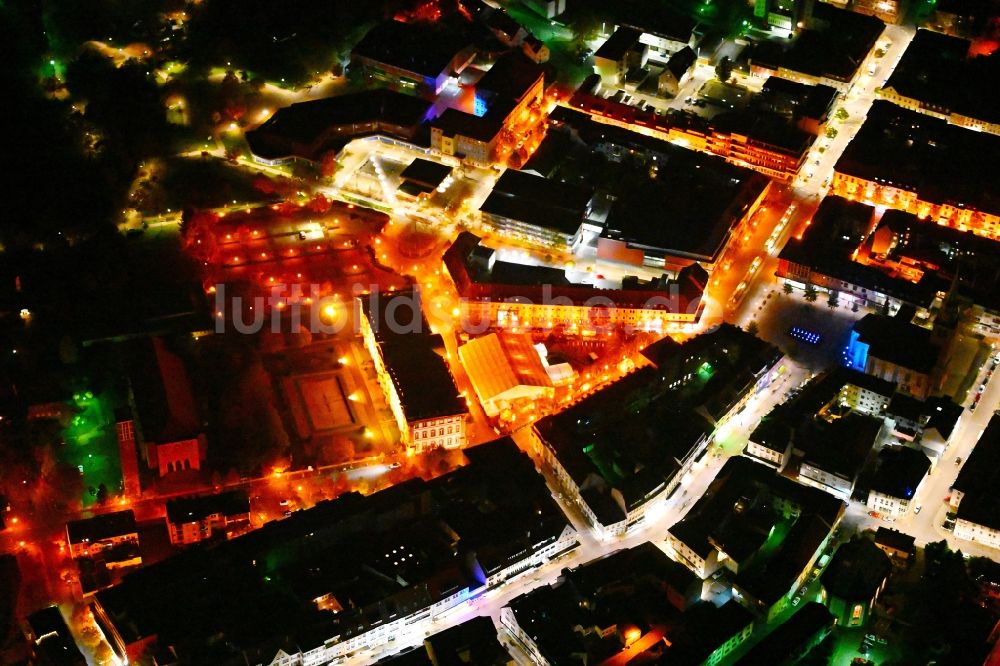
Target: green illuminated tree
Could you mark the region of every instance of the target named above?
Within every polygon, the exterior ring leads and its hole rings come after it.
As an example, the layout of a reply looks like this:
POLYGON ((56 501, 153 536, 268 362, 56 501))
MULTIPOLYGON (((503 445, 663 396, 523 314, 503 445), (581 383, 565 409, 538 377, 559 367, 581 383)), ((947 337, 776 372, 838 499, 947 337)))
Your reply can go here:
POLYGON ((790 296, 794 290, 793 286, 789 283, 785 282, 782 287, 785 294, 789 294, 790 296))
POLYGON ((818 293, 814 286, 810 284, 806 286, 805 292, 804 296, 806 301, 811 302, 815 302, 818 297, 818 293))

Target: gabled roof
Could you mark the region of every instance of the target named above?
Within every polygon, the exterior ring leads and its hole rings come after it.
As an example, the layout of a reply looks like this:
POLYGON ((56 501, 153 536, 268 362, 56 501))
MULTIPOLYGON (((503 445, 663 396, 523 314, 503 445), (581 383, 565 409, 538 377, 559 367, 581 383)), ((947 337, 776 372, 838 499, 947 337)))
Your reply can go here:
POLYGON ((836 619, 823 604, 812 601, 806 603, 790 618, 786 620, 757 644, 736 663, 740 666, 759 666, 765 664, 787 664, 790 657, 805 651, 811 646, 820 632, 833 627, 836 619))
POLYGON ((875 533, 875 545, 884 546, 896 550, 908 552, 913 552, 915 541, 915 537, 901 532, 897 530, 880 526, 875 533))
POLYGON ((943 119, 902 108, 888 101, 875 100, 862 126, 836 163, 835 172, 888 184, 898 188, 917 193, 920 199, 928 202, 976 209, 990 214, 1000 214, 1000 192, 996 187, 996 173, 989 169, 982 169, 979 165, 1000 162, 1000 137, 954 125, 943 119))
POLYGON ((416 158, 400 173, 400 178, 406 181, 411 181, 419 185, 427 187, 432 189, 438 187, 445 178, 452 172, 452 168, 446 165, 433 161, 420 158, 416 158))
POLYGON ((924 402, 907 394, 896 392, 890 401, 886 411, 886 416, 899 417, 904 418, 918 423, 922 418, 926 416, 926 407, 924 402))
POLYGON ((34 663, 41 663, 65 666, 84 666, 88 663, 78 648, 70 631, 57 606, 51 606, 34 613, 27 618, 27 622, 36 639, 36 650, 39 661, 34 663))
POLYGON ((793 116, 819 120, 824 118, 838 94, 837 90, 829 86, 821 84, 811 85, 793 81, 777 76, 771 76, 765 81, 760 94, 773 105, 780 106, 787 104, 793 106, 793 116))
POLYGON ((242 515, 250 513, 250 503, 246 493, 238 490, 234 490, 212 495, 179 498, 168 500, 166 504, 167 522, 178 524, 200 521, 211 515, 218 514, 229 517, 242 515))
POLYGON ((726 163, 721 157, 704 155, 676 147, 665 163, 658 160, 659 170, 656 178, 639 179, 618 192, 601 237, 619 240, 637 248, 648 248, 650 252, 679 255, 702 261, 715 261, 725 246, 732 230, 769 183, 767 177, 748 169, 726 163))
POLYGON ((930 418, 924 429, 936 429, 944 439, 949 440, 959 420, 964 412, 964 408, 950 399, 946 396, 934 396, 926 400, 925 404, 930 418))
POLYGON ((432 654, 434 666, 507 666, 510 660, 510 655, 498 639, 498 633, 490 617, 477 617, 428 637, 425 641, 426 652, 432 654))
POLYGON ((861 342, 869 345, 869 355, 908 369, 927 374, 934 368, 940 352, 939 348, 933 344, 931 331, 901 319, 878 314, 867 314, 854 325, 853 329, 858 335, 861 342))
POLYGON ((884 29, 885 24, 877 18, 860 14, 825 3, 816 3, 813 13, 817 27, 803 30, 786 49, 775 42, 762 42, 755 47, 751 59, 752 64, 760 63, 773 68, 782 67, 816 77, 826 77, 844 83, 850 81, 884 29))
POLYGON ((134 514, 132 509, 103 514, 90 518, 67 522, 67 529, 70 544, 89 542, 96 542, 108 538, 133 534, 137 532, 134 514))
POLYGON ((824 587, 831 596, 850 601, 861 601, 871 599, 888 576, 891 570, 891 561, 885 552, 880 549, 869 539, 862 537, 856 537, 849 542, 839 547, 821 578, 824 587))
POLYGON ((467 406, 461 397, 442 354, 437 351, 445 349, 441 336, 431 333, 429 323, 424 319, 420 303, 419 291, 414 288, 375 294, 361 299, 361 311, 369 322, 387 370, 398 395, 404 414, 409 421, 467 413, 467 406))
POLYGON ((786 450, 791 441, 792 430, 789 424, 782 420, 769 415, 762 418, 760 422, 749 437, 749 441, 766 448, 780 453, 786 450))
POLYGON ((201 431, 201 424, 185 362, 178 354, 168 348, 167 343, 163 338, 156 337, 135 340, 124 343, 130 386, 143 440, 148 442, 165 443, 196 437, 201 431))
POLYGON ((878 456, 878 465, 870 486, 871 490, 896 498, 908 500, 913 498, 919 485, 927 473, 930 467, 930 461, 925 454, 918 450, 903 446, 882 448, 878 456))
POLYGON ((540 79, 544 78, 544 67, 534 62, 518 51, 512 51, 498 58, 492 66, 475 84, 476 94, 487 93, 494 96, 520 101, 524 96, 540 79))
POLYGON ((1000 529, 1000 496, 996 491, 1000 484, 1000 416, 994 414, 960 470, 952 488, 964 494, 957 512, 959 519, 995 529, 1000 529))
POLYGON ((696 53, 688 46, 685 47, 674 53, 667 62, 667 68, 674 76, 678 81, 690 69, 697 59, 696 53))
POLYGON ((509 168, 497 181, 495 186, 480 208, 483 213, 511 219, 545 228, 551 228, 571 236, 577 233, 587 212, 587 206, 594 192, 584 188, 514 170, 509 168))
POLYGON ((461 135, 479 141, 488 143, 494 140, 503 125, 504 117, 494 114, 487 114, 483 116, 479 116, 449 107, 439 116, 432 121, 432 126, 441 129, 445 136, 461 135))
POLYGON ((852 481, 859 475, 876 441, 883 424, 882 419, 853 412, 830 423, 822 419, 813 419, 796 428, 794 436, 795 446, 804 450, 805 454, 803 462, 829 473, 835 474, 852 481))
POLYGON ((619 27, 597 50, 594 54, 594 58, 602 58, 618 62, 624 57, 626 53, 636 45, 641 35, 641 31, 628 27, 619 27))
POLYGON ((486 25, 491 29, 499 32, 509 39, 513 39, 518 32, 524 28, 503 9, 494 9, 486 19, 486 25))
POLYGON ((473 385, 480 396, 488 400, 499 396, 521 385, 551 387, 551 381, 541 364, 538 354, 528 345, 516 369, 510 361, 499 336, 495 333, 491 333, 471 340, 459 348, 459 355, 473 385))
POLYGON ((697 26, 695 21, 686 15, 675 10, 665 3, 649 2, 645 0, 619 0, 612 8, 613 14, 621 24, 661 37, 683 42, 689 41, 692 37, 697 26))
POLYGON ((414 22, 387 21, 374 26, 352 49, 352 56, 366 58, 433 79, 445 71, 458 53, 469 46, 470 39, 456 31, 437 24, 414 22))
POLYGON ((246 138, 254 154, 267 159, 277 159, 295 155, 308 159, 317 159, 315 152, 327 147, 330 141, 325 139, 328 134, 347 141, 353 136, 370 133, 372 124, 381 126, 379 131, 391 133, 393 127, 416 127, 425 119, 432 104, 426 100, 387 89, 375 89, 295 103, 279 109, 262 125, 246 133, 246 138))
POLYGON ((739 541, 749 539, 758 544, 759 540, 750 524, 769 509, 774 513, 772 496, 799 507, 800 513, 776 551, 765 560, 754 563, 749 570, 741 571, 738 584, 761 600, 772 603, 790 590, 791 586, 844 511, 846 504, 820 489, 802 485, 775 473, 772 468, 742 456, 729 458, 702 497, 694 504, 685 517, 671 527, 668 532, 704 558, 719 544, 725 543, 725 548, 746 553, 755 547, 743 545, 739 541), (738 529, 742 521, 748 521, 748 529, 738 529))
POLYGON ((989 122, 1000 122, 1000 98, 995 87, 982 83, 1000 76, 1000 55, 995 51, 989 55, 970 57, 971 41, 925 29, 919 29, 883 87, 893 89, 901 96, 911 98, 946 112, 950 111, 989 122))

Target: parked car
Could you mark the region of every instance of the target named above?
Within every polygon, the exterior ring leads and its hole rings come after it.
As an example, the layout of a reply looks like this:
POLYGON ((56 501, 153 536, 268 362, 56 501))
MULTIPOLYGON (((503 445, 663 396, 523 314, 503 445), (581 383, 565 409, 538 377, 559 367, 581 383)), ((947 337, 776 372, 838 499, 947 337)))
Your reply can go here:
POLYGON ((916 515, 919 514, 922 509, 922 505, 917 505, 914 510, 914 514, 916 515))
POLYGON ((961 465, 962 461, 962 458, 960 457, 956 457, 954 463, 957 466, 961 465))

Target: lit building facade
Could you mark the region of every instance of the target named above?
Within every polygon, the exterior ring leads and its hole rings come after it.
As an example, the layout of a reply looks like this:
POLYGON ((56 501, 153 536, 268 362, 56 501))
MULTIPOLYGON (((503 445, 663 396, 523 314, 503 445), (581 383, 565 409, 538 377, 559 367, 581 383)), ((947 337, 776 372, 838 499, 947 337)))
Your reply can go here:
POLYGON ((1000 137, 951 125, 947 121, 905 108, 884 100, 876 100, 857 133, 836 163, 831 183, 831 193, 852 199, 912 213, 920 219, 995 239, 1000 238, 1000 207, 992 193, 995 184, 992 172, 978 165, 993 163, 1000 155, 1000 137))
POLYGON ((761 138, 714 128, 710 125, 702 126, 680 124, 667 117, 661 116, 590 94, 578 92, 568 102, 568 107, 589 113, 595 121, 631 130, 647 136, 677 144, 692 149, 717 155, 738 166, 744 166, 779 180, 788 181, 794 178, 806 158, 811 141, 805 143, 797 150, 771 143, 761 138))
POLYGON ((428 98, 432 98, 441 92, 453 74, 461 72, 475 56, 475 52, 463 35, 445 30, 434 32, 428 30, 425 25, 391 20, 376 24, 353 48, 351 54, 351 66, 359 68, 374 80, 385 82, 407 92, 414 92, 428 98))
POLYGON ((917 98, 905 96, 893 88, 888 86, 877 89, 877 95, 881 98, 892 102, 901 107, 945 120, 954 125, 976 131, 985 132, 996 135, 1000 135, 1000 123, 974 117, 960 113, 956 111, 937 106, 917 98))
POLYGON ((533 405, 538 401, 551 400, 554 396, 554 386, 528 336, 509 336, 502 340, 495 332, 469 341, 458 349, 459 357, 487 416, 494 417, 506 409, 519 405, 533 405))
POLYGON ((880 205, 910 212, 932 223, 943 224, 963 231, 970 230, 976 233, 1000 241, 1000 215, 993 212, 982 211, 968 206, 933 200, 929 193, 923 196, 913 188, 881 179, 867 179, 835 170, 830 187, 830 193, 854 200, 861 200, 874 205, 880 205))
POLYGON ((750 440, 747 445, 746 452, 749 455, 771 464, 779 468, 784 466, 787 462, 788 456, 790 452, 790 444, 780 450, 776 449, 765 443, 750 440))
POLYGON ((215 495, 169 500, 166 505, 168 533, 172 544, 184 545, 198 542, 210 538, 215 532, 224 533, 226 538, 233 538, 250 530, 250 503, 246 495, 236 491, 215 495))
POLYGON ((956 538, 977 542, 992 548, 1000 548, 1000 528, 993 527, 959 517, 956 521, 953 533, 956 538))
POLYGON ((91 518, 68 522, 66 528, 66 535, 71 557, 75 559, 93 557, 105 551, 127 545, 134 546, 130 552, 135 556, 125 560, 107 561, 108 568, 127 566, 141 563, 141 558, 138 554, 139 536, 133 512, 129 510, 103 514, 91 518))
POLYGON ((792 444, 792 428, 778 419, 765 416, 750 435, 743 454, 780 470, 787 464, 791 456, 792 444))
POLYGON ((993 548, 1000 548, 1000 513, 997 509, 996 490, 1000 474, 1000 416, 994 415, 982 433, 968 457, 963 463, 950 492, 950 506, 956 517, 953 533, 956 538, 977 542, 993 548))
POLYGON ((874 475, 869 483, 868 508, 891 520, 905 515, 915 506, 914 502, 930 468, 930 459, 920 450, 903 446, 886 446, 879 453, 874 475))
POLYGON ((461 298, 461 316, 470 327, 510 329, 548 329, 563 327, 574 333, 593 335, 616 327, 663 332, 698 323, 704 308, 702 298, 708 279, 707 273, 696 263, 681 271, 676 282, 664 280, 661 284, 623 284, 623 289, 600 289, 569 283, 564 272, 556 269, 508 264, 509 270, 528 273, 537 280, 535 284, 505 283, 495 276, 496 259, 494 251, 479 245, 479 237, 465 231, 445 253, 444 262, 461 298))
POLYGON ((519 52, 502 56, 475 86, 474 113, 470 114, 450 108, 431 124, 431 148, 446 155, 463 157, 472 164, 489 165, 495 161, 504 136, 513 134, 518 126, 526 126, 533 112, 540 112, 544 95, 544 71, 538 63, 519 52))
MULTIPOLYGON (((467 404, 459 395, 445 361, 433 348, 442 344, 440 337, 430 334, 419 310, 419 300, 414 301, 417 311, 412 315, 419 318, 421 332, 396 335, 390 332, 383 319, 384 312, 372 309, 368 298, 359 296, 359 329, 366 348, 372 359, 383 395, 396 421, 403 443, 408 451, 419 453, 435 448, 462 448, 466 442, 467 404)), ((378 296, 380 304, 391 299, 391 295, 383 294, 378 296)), ((405 294, 396 294, 404 298, 409 297, 405 294)))
POLYGON ((871 511, 874 511, 889 519, 893 519, 904 516, 910 509, 910 500, 913 498, 898 497, 888 494, 872 490, 869 493, 866 505, 871 511))
POLYGON ((854 484, 855 479, 832 471, 828 471, 817 465, 805 461, 800 465, 799 480, 807 485, 831 492, 836 496, 846 499, 850 497, 854 484))
MULTIPOLYGON (((633 302, 605 300, 591 305, 582 302, 569 305, 559 305, 488 299, 463 301, 462 306, 463 317, 472 322, 489 321, 491 326, 506 329, 549 329, 562 326, 585 335, 619 326, 624 326, 637 330, 665 332, 672 330, 680 330, 679 326, 697 324, 702 310, 697 309, 693 312, 679 311, 666 306, 670 301, 669 296, 663 296, 660 307, 633 302)), ((628 294, 612 294, 612 298, 620 299, 628 294)))
POLYGON ((217 664, 232 657, 259 666, 320 666, 350 657, 373 663, 393 640, 405 639, 448 617, 448 613, 512 578, 527 574, 573 551, 580 542, 529 458, 508 437, 467 450, 468 464, 427 482, 417 478, 367 497, 352 492, 297 513, 280 523, 226 543, 224 547, 204 549, 199 557, 186 559, 186 567, 163 562, 96 594, 91 605, 96 621, 119 659, 135 663, 143 650, 176 651, 179 663, 202 663, 219 640, 221 626, 239 626, 241 621, 262 621, 260 632, 238 637, 226 632, 229 651, 223 660, 215 652, 209 660, 217 664), (217 600, 235 596, 267 602, 273 582, 285 573, 301 583, 288 588, 285 602, 299 611, 276 615, 266 604, 220 605, 217 600), (184 626, 182 644, 164 636, 163 626, 184 626), (275 564, 264 563, 275 552, 287 558, 275 564), (300 618, 306 615, 318 620, 302 625, 300 618), (363 599, 351 593, 364 585, 363 599), (297 577, 308 566, 309 580, 297 577))
POLYGON ((897 384, 900 391, 921 400, 928 398, 934 384, 933 378, 940 353, 939 348, 931 343, 931 331, 918 326, 879 315, 867 315, 856 323, 851 332, 845 357, 850 367, 881 379, 897 384))
POLYGON ((887 23, 892 24, 898 23, 905 14, 909 3, 905 0, 854 0, 851 6, 852 11, 864 14, 874 16, 887 23))

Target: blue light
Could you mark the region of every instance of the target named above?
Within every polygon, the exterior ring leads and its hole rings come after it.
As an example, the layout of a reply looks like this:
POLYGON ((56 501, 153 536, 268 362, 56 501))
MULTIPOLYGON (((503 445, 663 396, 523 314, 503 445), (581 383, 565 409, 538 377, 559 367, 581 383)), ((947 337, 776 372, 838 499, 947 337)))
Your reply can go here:
POLYGON ((869 345, 860 341, 859 334, 855 331, 851 331, 850 340, 846 353, 848 366, 863 372, 866 368, 869 345))
POLYGON ((793 325, 789 331, 788 334, 793 337, 809 344, 818 344, 821 338, 820 334, 793 325))
POLYGON ((474 115, 480 117, 484 116, 487 111, 487 101, 477 94, 474 101, 474 115))

